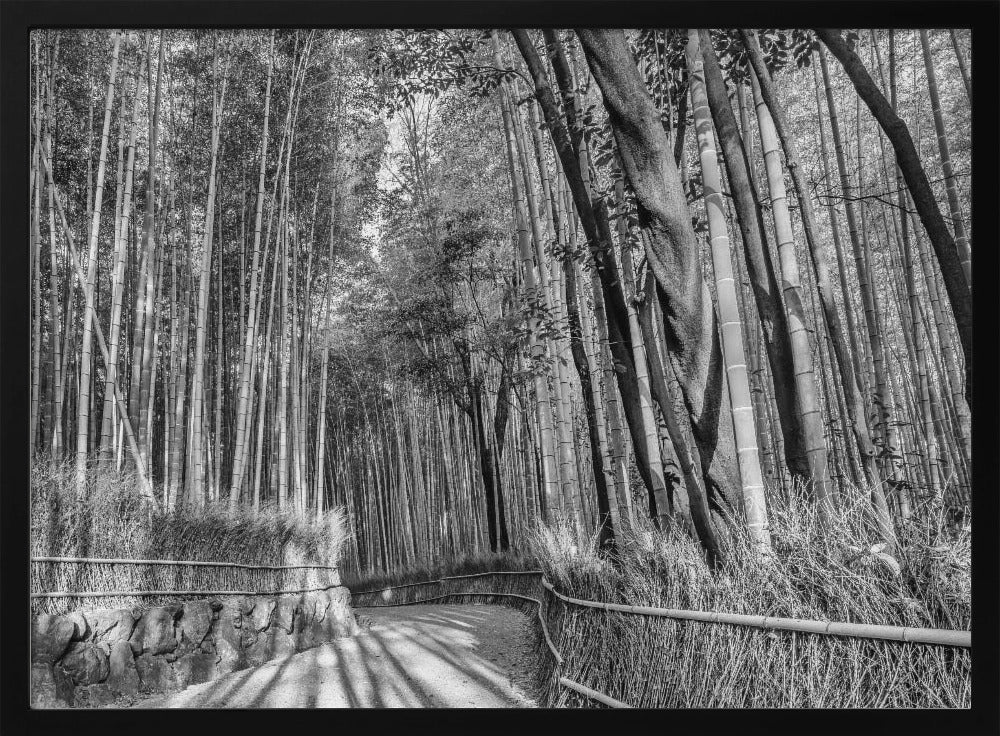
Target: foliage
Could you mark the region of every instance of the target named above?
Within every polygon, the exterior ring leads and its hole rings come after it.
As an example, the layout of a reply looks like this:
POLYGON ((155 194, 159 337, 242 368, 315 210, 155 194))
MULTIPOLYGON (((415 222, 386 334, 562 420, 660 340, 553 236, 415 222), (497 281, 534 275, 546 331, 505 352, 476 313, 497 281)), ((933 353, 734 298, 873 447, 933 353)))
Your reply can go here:
POLYGON ((393 114, 408 106, 412 106, 421 94, 434 98, 452 89, 458 88, 473 96, 486 97, 494 93, 502 81, 512 79, 517 73, 510 69, 499 69, 484 60, 484 44, 488 43, 490 33, 467 30, 420 30, 396 29, 387 33, 381 43, 371 47, 369 54, 381 75, 387 91, 383 108, 387 113, 393 114))
MULTIPOLYGON (((499 102, 502 83, 521 124, 537 125, 542 137, 525 136, 529 185, 542 190, 539 166, 560 177, 554 150, 508 32, 498 32, 499 67, 489 30, 309 31, 165 31, 164 98, 156 179, 158 248, 166 257, 155 310, 179 323, 192 317, 205 223, 213 94, 225 83, 208 333, 219 341, 204 365, 223 387, 207 391, 220 417, 235 413, 232 355, 243 342, 267 73, 274 64, 264 188, 261 319, 274 320, 274 331, 257 351, 271 371, 261 420, 268 431, 277 424, 277 367, 302 359, 300 425, 307 487, 332 475, 367 543, 402 546, 407 559, 401 511, 435 501, 450 472, 474 470, 482 451, 472 442, 418 460, 434 468, 406 468, 423 438, 452 431, 413 414, 452 400, 471 417, 481 397, 487 423, 499 414, 501 381, 512 381, 520 453, 497 471, 513 490, 505 505, 522 530, 537 511, 533 494, 542 481, 532 410, 532 378, 554 374, 568 320, 538 293, 523 289, 511 182, 499 102), (322 353, 330 385, 325 407, 314 400, 322 353), (325 467, 312 468, 318 446, 329 447, 325 467), (528 356, 528 325, 543 348, 528 356), (312 435, 325 411, 327 437, 312 435), (357 460, 358 474, 340 472, 357 460), (434 485, 423 497, 413 486, 434 485)), ((900 547, 890 556, 871 517, 866 492, 843 482, 844 515, 827 525, 792 491, 782 488, 772 510, 775 557, 765 564, 754 558, 739 534, 728 566, 711 575, 683 528, 661 538, 623 531, 616 563, 598 557, 566 526, 538 527, 529 544, 554 581, 583 597, 796 616, 954 627, 969 626, 969 534, 944 525, 938 505, 921 505, 929 490, 906 479, 894 487, 913 492, 917 520, 899 524, 900 547)), ((756 697, 767 704, 934 704, 934 696, 913 685, 892 693, 891 662, 901 664, 906 681, 935 683, 947 704, 966 704, 968 658, 887 647, 834 643, 659 622, 651 625, 568 612, 554 614, 565 636, 608 641, 607 649, 573 653, 581 672, 590 666, 627 700, 634 691, 643 703, 742 705, 756 697), (628 642, 684 661, 665 690, 648 663, 626 660, 628 642), (836 674, 857 689, 831 693, 819 672, 825 657, 846 660, 836 674), (740 678, 754 671, 769 673, 756 691, 740 678), (802 676, 792 691, 789 672, 802 676)), ((79 554, 269 559, 338 557, 344 533, 265 508, 255 517, 214 505, 150 518, 136 498, 129 475, 96 474, 82 502, 64 492, 65 470, 37 466, 33 524, 40 551, 79 554)), ((866 276, 882 288, 887 362, 894 362, 898 406, 917 383, 905 327, 898 255, 883 205, 895 206, 891 152, 838 66, 832 65, 831 94, 839 103, 850 183, 826 174, 819 136, 829 115, 811 62, 819 42, 809 29, 756 31, 815 197, 824 205, 816 239, 833 253, 832 227, 850 188, 872 253, 866 276)), ((35 67, 55 71, 55 177, 78 241, 85 232, 113 34, 94 30, 60 31, 59 60, 35 67)), ((137 102, 134 201, 137 214, 148 199, 150 49, 156 58, 157 34, 129 31, 122 36, 118 85, 112 115, 104 215, 98 235, 98 319, 110 323, 114 168, 122 165, 116 139, 128 137, 133 102, 137 102)), ((705 185, 692 141, 684 29, 627 31, 630 47, 669 136, 687 130, 677 149, 694 231, 704 237, 708 223, 698 212, 705 185)), ((573 127, 587 144, 592 197, 614 203, 622 179, 609 117, 573 31, 555 31, 573 72, 573 127)), ((967 96, 945 33, 934 32, 932 41, 962 203, 968 203, 971 162, 967 96)), ((896 36, 899 107, 932 174, 938 163, 915 34, 896 36)), ((47 352, 52 332, 49 298, 64 300, 65 336, 72 341, 82 322, 81 295, 64 273, 49 273, 47 217, 42 216, 42 303, 37 322, 47 352)), ((747 53, 734 29, 710 32, 732 97, 749 98, 747 53)), ((559 242, 545 227, 530 257, 547 261, 550 271, 579 260, 589 275, 595 264, 579 231, 559 242)), ((889 448, 877 438, 878 459, 922 463, 919 428, 909 415, 891 417, 876 396, 866 403, 873 419, 912 433, 906 447, 889 448)), ((154 482, 162 478, 173 394, 153 385, 150 467, 154 482)), ((368 582, 380 585, 420 576, 535 562, 489 558, 441 560, 368 582)), ((593 492, 575 382, 569 373, 565 442, 578 457, 584 494, 593 492)), ((636 197, 625 181, 624 200, 610 206, 611 230, 623 217, 625 236, 615 246, 642 252, 636 197)), ((846 32, 881 85, 886 32, 846 32)), ((125 304, 137 302, 138 225, 128 233, 125 304)), ((739 123, 753 173, 761 174, 752 99, 739 123)), ((153 364, 171 377, 177 331, 161 326, 153 364)), ((861 258, 849 259, 836 301, 850 311, 861 258)), ((484 499, 473 471, 455 485, 470 512, 484 499)), ((831 464, 845 477, 850 460, 836 455, 845 434, 830 415, 831 464)), ((214 439, 224 478, 234 447, 228 425, 214 439)), ((265 495, 277 445, 269 431, 261 451, 265 495)), ((474 543, 484 526, 478 517, 448 521, 474 543)), ((129 345, 123 345, 122 377, 137 372, 129 345)), ((747 298, 744 317, 759 348, 753 303, 747 298)), ((806 287, 813 276, 795 231, 806 287)), ((745 258, 736 250, 733 275, 742 282, 745 258)), ((533 30, 528 37, 548 63, 541 35, 533 30)), ((580 288, 582 313, 591 317, 588 288, 580 288)), ((806 328, 813 333, 819 313, 806 307, 806 328)), ((626 468, 633 489, 642 489, 634 463, 626 468)), ((762 223, 773 225, 771 202, 763 201, 762 223)), ((570 117, 554 78, 550 78, 558 107, 570 117)), ((45 30, 40 50, 48 54, 55 32, 45 30)), ((128 582, 172 587, 153 576, 128 582)), ((67 266, 59 234, 54 260, 67 266)), ((43 416, 41 438, 48 442, 51 421, 43 416)), ((139 319, 126 309, 125 332, 139 319)), ((915 296, 930 302, 924 280, 915 296)), ((48 587, 85 584, 61 578, 48 587)), ((929 375, 944 385, 940 364, 929 375)), ((71 355, 67 376, 79 371, 71 355)))
MULTIPOLYGON (((832 527, 820 519, 815 507, 794 496, 769 501, 774 558, 762 562, 753 552, 745 535, 736 536, 730 560, 713 575, 691 537, 677 529, 665 536, 644 533, 624 535, 621 558, 613 562, 599 557, 592 547, 575 549, 565 529, 539 529, 531 547, 549 578, 565 594, 581 598, 662 607, 901 626, 966 628, 970 627, 968 538, 924 520, 908 526, 899 561, 880 553, 874 523, 867 508, 866 489, 849 488, 843 511, 832 527)), ((580 681, 638 707, 968 707, 970 692, 970 658, 967 650, 761 630, 605 613, 568 607, 560 615, 563 642, 589 641, 597 646, 570 648, 564 672, 580 673, 580 681), (666 656, 674 666, 663 669, 666 656)), ((579 703, 580 699, 553 688, 549 691, 552 705, 579 703)))

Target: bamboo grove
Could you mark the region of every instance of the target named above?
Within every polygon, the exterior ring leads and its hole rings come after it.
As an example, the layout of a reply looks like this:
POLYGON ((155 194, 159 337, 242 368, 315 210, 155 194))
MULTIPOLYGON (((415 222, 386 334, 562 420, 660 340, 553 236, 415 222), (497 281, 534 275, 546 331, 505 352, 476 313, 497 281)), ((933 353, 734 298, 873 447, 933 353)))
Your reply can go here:
POLYGON ((677 524, 700 541, 710 562, 723 559, 732 530, 742 527, 764 555, 769 547, 768 498, 799 493, 835 517, 847 484, 864 488, 878 533, 889 547, 914 515, 966 520, 970 501, 971 282, 969 34, 958 30, 490 31, 69 31, 34 31, 31 48, 31 447, 39 462, 71 462, 82 494, 91 475, 129 470, 149 503, 166 508, 213 503, 315 514, 344 506, 352 523, 354 565, 375 570, 447 554, 515 550, 536 521, 570 524, 580 543, 613 550, 621 529, 662 530, 677 524))

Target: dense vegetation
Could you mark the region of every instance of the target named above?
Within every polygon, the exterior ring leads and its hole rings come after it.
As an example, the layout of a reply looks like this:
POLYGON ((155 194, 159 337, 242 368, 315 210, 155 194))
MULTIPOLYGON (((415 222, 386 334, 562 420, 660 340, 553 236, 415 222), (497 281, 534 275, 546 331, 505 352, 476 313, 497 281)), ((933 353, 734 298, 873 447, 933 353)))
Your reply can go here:
MULTIPOLYGON (((518 564, 541 564, 571 592, 640 603, 894 624, 969 628, 971 266, 969 33, 961 31, 684 30, 542 32, 518 30, 45 31, 32 33, 31 97, 32 443, 35 465, 37 520, 124 494, 171 529, 189 523, 234 539, 255 539, 257 518, 339 551, 341 512, 351 531, 344 564, 359 581, 501 552, 518 564)), ((968 657, 919 656, 898 666, 937 689, 886 696, 895 705, 967 704, 968 657)), ((739 706, 748 690, 721 671, 718 689, 682 701, 739 706)), ((740 644, 728 633, 711 645, 760 657, 784 673, 772 640, 740 644)), ((773 705, 827 703, 822 684, 807 673, 801 694, 773 705)), ((883 648, 845 659, 892 669, 895 655, 883 648)), ((703 647, 687 658, 691 673, 726 662, 703 647)), ((646 641, 654 629, 616 630, 617 641, 646 641)), ((49 534, 35 552, 55 554, 61 534, 49 534)), ((607 673, 612 690, 628 684, 607 673)))
POLYGON ((109 563, 70 564, 55 562, 34 562, 31 569, 32 592, 66 592, 113 593, 109 595, 79 597, 63 596, 32 598, 32 614, 55 613, 94 608, 142 608, 204 597, 187 591, 258 591, 305 590, 329 586, 339 579, 334 568, 341 563, 350 532, 340 510, 328 511, 320 520, 267 504, 255 509, 213 503, 197 508, 185 505, 153 511, 139 492, 134 472, 91 474, 84 497, 78 496, 72 464, 52 465, 37 463, 32 470, 30 549, 32 557, 119 560, 168 560, 236 563, 247 567, 129 565, 109 563), (255 569, 251 566, 290 566, 315 565, 321 568, 255 569))
POLYGON ((887 539, 913 515, 960 513, 970 493, 967 380, 969 97, 967 38, 948 32, 811 33, 646 31, 640 33, 316 32, 36 32, 32 40, 33 447, 49 457, 75 456, 81 480, 93 465, 138 468, 147 495, 166 506, 222 499, 254 506, 267 499, 302 510, 344 504, 357 524, 359 564, 387 567, 440 550, 506 549, 520 540, 532 517, 568 516, 583 535, 600 525, 605 546, 619 527, 688 519, 711 556, 721 554, 727 517, 765 525, 767 492, 787 492, 794 481, 834 509, 845 482, 869 487, 887 539))

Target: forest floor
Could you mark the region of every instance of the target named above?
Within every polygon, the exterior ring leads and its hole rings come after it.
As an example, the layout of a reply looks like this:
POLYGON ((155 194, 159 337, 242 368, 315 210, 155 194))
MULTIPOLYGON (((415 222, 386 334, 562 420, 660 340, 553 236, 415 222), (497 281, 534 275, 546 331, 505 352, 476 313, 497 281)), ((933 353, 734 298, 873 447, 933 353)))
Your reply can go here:
POLYGON ((134 705, 138 708, 204 707, 209 708, 368 707, 482 707, 489 708, 536 707, 527 695, 533 663, 527 616, 503 606, 475 605, 415 605, 395 608, 356 608, 362 631, 357 637, 340 639, 252 669, 235 672, 214 681, 190 687, 178 693, 146 699, 134 705))

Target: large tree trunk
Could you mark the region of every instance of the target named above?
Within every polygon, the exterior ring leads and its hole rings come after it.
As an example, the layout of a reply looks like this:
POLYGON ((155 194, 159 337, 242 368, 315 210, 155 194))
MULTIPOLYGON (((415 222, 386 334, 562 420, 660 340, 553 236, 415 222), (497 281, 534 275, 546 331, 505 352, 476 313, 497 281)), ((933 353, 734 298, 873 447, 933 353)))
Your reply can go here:
POLYGON ((718 321, 701 269, 697 239, 693 231, 681 182, 658 112, 635 65, 622 31, 577 29, 593 75, 601 89, 625 171, 636 197, 647 261, 665 296, 663 307, 670 356, 675 365, 701 461, 702 471, 713 507, 724 513, 734 506, 733 495, 738 486, 732 428, 727 415, 718 321))
MULTIPOLYGON (((539 57, 526 31, 516 28, 512 32, 528 68, 535 86, 535 95, 541 107, 581 221, 601 284, 607 317, 608 339, 615 366, 615 374, 635 455, 636 467, 649 494, 653 492, 649 455, 645 442, 635 366, 631 348, 632 343, 626 307, 616 263, 611 249, 612 237, 605 204, 599 197, 591 198, 579 160, 580 141, 571 139, 560 113, 539 57)), ((570 122, 569 127, 576 139, 582 137, 579 128, 570 122)), ((572 104, 566 107, 567 118, 571 113, 572 104)))
POLYGON ((688 444, 687 436, 677 420, 675 408, 677 402, 665 373, 669 368, 660 356, 653 325, 654 301, 658 288, 651 272, 647 272, 644 296, 639 305, 638 318, 646 344, 650 346, 648 355, 652 381, 652 390, 664 418, 670 440, 674 450, 687 493, 690 515, 696 531, 713 564, 721 560, 723 553, 719 536, 713 526, 707 495, 688 444))
MULTIPOLYGON (((632 255, 632 244, 628 242, 628 229, 623 180, 619 177, 615 183, 616 223, 619 239, 623 279, 629 322, 644 438, 649 461, 649 469, 653 487, 648 499, 650 518, 655 520, 661 529, 665 529, 674 510, 671 495, 668 491, 660 443, 659 428, 654 411, 650 359, 656 349, 640 326, 636 304, 639 290, 635 283, 635 270, 632 255)), ((672 411, 672 407, 660 401, 661 412, 672 411)))

